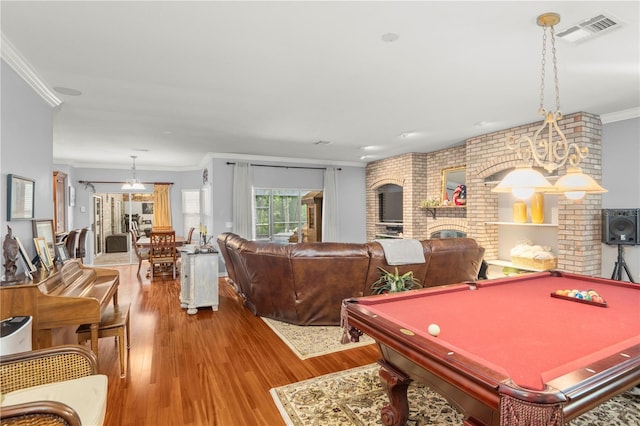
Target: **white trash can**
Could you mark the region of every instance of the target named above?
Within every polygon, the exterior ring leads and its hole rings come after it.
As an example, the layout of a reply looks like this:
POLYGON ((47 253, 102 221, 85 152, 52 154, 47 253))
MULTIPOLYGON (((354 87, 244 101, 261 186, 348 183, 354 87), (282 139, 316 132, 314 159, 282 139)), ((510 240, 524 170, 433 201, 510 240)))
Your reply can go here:
POLYGON ((32 316, 16 316, 0 321, 0 355, 6 355, 33 350, 32 349, 32 316))

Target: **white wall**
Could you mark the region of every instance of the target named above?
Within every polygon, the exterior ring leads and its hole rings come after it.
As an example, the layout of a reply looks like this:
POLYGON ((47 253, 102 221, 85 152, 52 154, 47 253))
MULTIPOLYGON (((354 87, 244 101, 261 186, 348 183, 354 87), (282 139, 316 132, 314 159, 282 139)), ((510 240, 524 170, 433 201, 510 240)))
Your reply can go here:
MULTIPOLYGON (((603 209, 635 209, 640 208, 640 118, 635 118, 603 125, 602 138, 602 168, 603 172, 602 186, 610 191, 602 195, 602 203, 603 209)), ((624 259, 635 282, 640 282, 640 246, 624 246, 624 259)), ((603 244, 602 255, 602 276, 610 279, 614 268, 618 253, 617 246, 603 244)), ((622 278, 628 282, 627 274, 623 272, 622 278)))
MULTIPOLYGON (((7 174, 14 174, 35 180, 35 196, 34 213, 36 219, 53 219, 53 144, 53 111, 42 98, 38 95, 2 60, 0 65, 1 87, 1 133, 0 164, 2 177, 0 198, 2 207, 0 214, 0 234, 3 240, 7 230, 7 224, 12 228, 14 236, 18 236, 32 258, 36 256, 31 220, 15 220, 7 223, 7 174)), ((23 272, 21 268, 17 272, 23 272)))

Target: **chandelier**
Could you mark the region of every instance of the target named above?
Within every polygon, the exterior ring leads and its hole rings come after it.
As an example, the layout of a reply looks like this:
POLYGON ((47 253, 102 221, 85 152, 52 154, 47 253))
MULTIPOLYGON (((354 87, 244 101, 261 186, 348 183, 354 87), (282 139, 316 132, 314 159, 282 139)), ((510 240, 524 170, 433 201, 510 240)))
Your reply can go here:
POLYGON ((136 178, 136 174, 135 159, 138 157, 133 155, 129 157, 131 157, 133 161, 132 172, 132 178, 128 180, 122 185, 121 190, 144 190, 145 186, 141 182, 140 180, 136 178))
POLYGON ((530 137, 526 136, 519 138, 510 135, 507 144, 508 148, 515 151, 516 155, 522 162, 499 183, 492 191, 497 192, 511 192, 516 198, 523 199, 529 198, 535 192, 542 192, 556 194, 564 193, 568 199, 582 199, 586 193, 602 193, 608 191, 596 183, 594 179, 583 173, 578 165, 589 153, 588 147, 579 145, 574 142, 569 143, 558 125, 558 120, 562 119, 560 108, 554 26, 560 22, 560 15, 553 13, 545 13, 537 17, 537 24, 543 28, 542 61, 540 101, 538 113, 544 117, 541 127, 530 137), (555 88, 556 111, 548 111, 544 106, 545 71, 547 51, 547 28, 550 34, 555 88), (532 162, 550 173, 555 172, 569 161, 566 175, 562 176, 553 185, 538 171, 531 167, 532 162))

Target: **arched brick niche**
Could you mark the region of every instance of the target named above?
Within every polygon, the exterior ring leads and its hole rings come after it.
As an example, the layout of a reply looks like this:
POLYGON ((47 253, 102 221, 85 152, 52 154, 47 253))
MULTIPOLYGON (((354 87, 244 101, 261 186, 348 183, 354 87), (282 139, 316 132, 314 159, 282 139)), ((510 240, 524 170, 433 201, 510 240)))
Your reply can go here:
MULTIPOLYGON (((403 182, 403 196, 404 238, 428 238, 434 228, 445 226, 465 228, 468 236, 477 240, 486 250, 486 259, 497 258, 498 226, 486 223, 498 220, 498 195, 491 192, 492 186, 485 181, 491 176, 513 168, 519 161, 513 152, 506 147, 508 135, 531 135, 541 126, 540 121, 467 139, 465 144, 432 153, 411 153, 369 163, 366 172, 367 196, 367 240, 375 239, 377 217, 376 188, 384 182, 403 182), (441 168, 466 164, 467 203, 466 217, 448 217, 446 213, 438 213, 435 221, 419 208, 419 201, 439 195, 441 168)), ((582 201, 574 202, 558 195, 558 268, 566 271, 596 276, 600 274, 601 254, 600 225, 601 195, 588 195, 582 201)), ((558 124, 568 140, 589 148, 589 156, 580 165, 584 172, 601 182, 601 122, 597 115, 581 112, 565 116, 558 124)), ((566 166, 559 170, 560 176, 566 172, 566 166)))

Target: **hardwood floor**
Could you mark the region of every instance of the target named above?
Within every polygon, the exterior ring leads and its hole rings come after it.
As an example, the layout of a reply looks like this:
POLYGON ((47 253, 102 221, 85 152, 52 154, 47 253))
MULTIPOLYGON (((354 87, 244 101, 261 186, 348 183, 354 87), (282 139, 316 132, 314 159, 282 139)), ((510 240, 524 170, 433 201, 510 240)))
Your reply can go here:
POLYGON ((283 421, 269 393, 271 388, 325 374, 375 362, 378 358, 376 346, 370 345, 301 361, 269 328, 263 321, 244 307, 224 279, 220 279, 220 310, 200 309, 196 315, 188 315, 179 305, 179 280, 155 280, 151 282, 148 278, 136 278, 136 266, 113 267, 120 271, 119 299, 124 303, 131 301, 131 345, 126 378, 120 379, 117 346, 112 338, 99 339, 100 372, 109 376, 108 405, 105 424, 109 426, 124 425, 284 425, 283 421))

